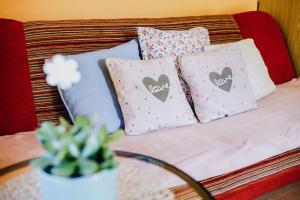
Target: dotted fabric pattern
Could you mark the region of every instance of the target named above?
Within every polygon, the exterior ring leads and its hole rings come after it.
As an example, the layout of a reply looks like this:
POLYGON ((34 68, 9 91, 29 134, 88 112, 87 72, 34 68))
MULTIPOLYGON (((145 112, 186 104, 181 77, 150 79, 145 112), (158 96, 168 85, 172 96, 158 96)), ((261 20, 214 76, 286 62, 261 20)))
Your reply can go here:
POLYGON ((256 100, 258 100, 270 94, 276 90, 276 87, 274 83, 271 79, 269 75, 268 70, 260 53, 255 44, 253 39, 247 39, 241 40, 237 42, 224 44, 214 45, 205 46, 205 51, 208 51, 230 45, 239 45, 243 59, 245 63, 246 71, 256 100))
POLYGON ((137 61, 139 60, 111 59, 107 59, 106 63, 113 81, 124 118, 125 124, 125 130, 128 135, 137 135, 145 133, 149 131, 158 130, 164 128, 178 127, 198 123, 191 108, 186 99, 180 83, 175 65, 176 57, 170 56, 157 59, 137 61))
POLYGON ((190 86, 196 114, 201 123, 206 123, 210 121, 243 112, 257 107, 256 101, 245 69, 245 65, 238 45, 228 46, 218 49, 198 54, 182 56, 180 63, 181 70, 185 79, 190 86))

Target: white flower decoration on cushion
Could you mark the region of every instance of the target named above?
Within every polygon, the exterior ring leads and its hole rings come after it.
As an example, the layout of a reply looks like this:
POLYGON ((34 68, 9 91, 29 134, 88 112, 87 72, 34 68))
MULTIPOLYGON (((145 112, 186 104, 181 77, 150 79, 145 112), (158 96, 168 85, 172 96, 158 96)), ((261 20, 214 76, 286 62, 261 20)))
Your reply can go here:
POLYGON ((43 69, 47 76, 46 79, 47 83, 51 86, 56 86, 64 90, 69 89, 72 85, 73 84, 79 82, 81 78, 81 74, 78 70, 78 63, 74 59, 63 57, 65 56, 60 55, 56 55, 51 59, 52 60, 45 63, 43 69))

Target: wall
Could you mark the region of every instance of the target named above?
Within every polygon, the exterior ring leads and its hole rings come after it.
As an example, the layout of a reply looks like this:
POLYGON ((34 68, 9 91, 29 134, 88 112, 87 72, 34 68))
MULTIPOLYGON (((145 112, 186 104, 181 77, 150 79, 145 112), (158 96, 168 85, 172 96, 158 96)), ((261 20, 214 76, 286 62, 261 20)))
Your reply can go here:
POLYGON ((293 61, 294 66, 299 77, 300 75, 300 0, 260 0, 259 10, 265 11, 271 14, 278 22, 282 30, 286 40, 289 51, 293 61))
POLYGON ((33 20, 62 19, 96 18, 113 18, 136 17, 167 17, 200 15, 213 14, 234 13, 252 10, 256 10, 257 2, 256 0, 0 0, 0 17, 20 20, 24 21, 33 20))

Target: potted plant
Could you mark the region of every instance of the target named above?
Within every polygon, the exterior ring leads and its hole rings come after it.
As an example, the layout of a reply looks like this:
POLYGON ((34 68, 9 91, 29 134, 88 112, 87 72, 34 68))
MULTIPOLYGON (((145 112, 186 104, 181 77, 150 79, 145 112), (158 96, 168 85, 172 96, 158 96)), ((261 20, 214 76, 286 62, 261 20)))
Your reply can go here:
POLYGON ((121 130, 109 136, 104 126, 99 131, 95 131, 92 125, 87 118, 83 116, 76 117, 75 125, 71 125, 61 117, 60 124, 56 126, 48 122, 44 123, 36 130, 36 134, 45 153, 43 157, 37 159, 31 162, 32 166, 37 169, 39 182, 41 187, 41 192, 43 200, 66 200, 70 199, 75 200, 84 200, 82 199, 92 200, 96 199, 113 200, 116 194, 115 189, 116 169, 117 163, 114 159, 114 154, 107 145, 112 141, 124 133, 121 130))
MULTIPOLYGON (((58 126, 48 122, 42 123, 40 127, 35 131, 41 146, 46 154, 42 157, 32 161, 31 164, 37 170, 38 178, 38 182, 40 183, 42 199, 47 200, 104 200, 114 200, 116 196, 116 169, 117 163, 114 158, 114 154, 109 147, 109 143, 124 134, 123 129, 109 135, 104 125, 98 131, 86 116, 78 116, 75 120, 74 124, 69 124, 64 118, 60 118, 58 126)), ((50 63, 50 61, 44 65, 44 70, 47 75, 47 83, 52 86, 57 86, 63 89, 67 89, 80 80, 80 74, 77 70, 78 66, 76 61, 60 56, 55 56, 50 63)))

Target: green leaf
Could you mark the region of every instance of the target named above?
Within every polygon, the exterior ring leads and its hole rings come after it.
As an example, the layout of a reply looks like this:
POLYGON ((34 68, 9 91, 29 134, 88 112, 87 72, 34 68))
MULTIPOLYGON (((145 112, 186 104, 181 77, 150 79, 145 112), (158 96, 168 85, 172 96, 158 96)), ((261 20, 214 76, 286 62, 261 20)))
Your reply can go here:
POLYGON ((37 168, 44 169, 51 164, 50 160, 47 159, 42 157, 43 158, 39 158, 31 161, 30 164, 32 167, 37 168))
POLYGON ((108 160, 106 160, 100 164, 100 169, 102 170, 106 169, 110 169, 114 168, 118 166, 118 162, 116 160, 112 159, 108 160))
POLYGON ((100 145, 102 145, 107 144, 108 136, 107 129, 105 125, 101 126, 101 127, 98 133, 99 141, 100 145))
POLYGON ((113 152, 108 148, 110 147, 105 146, 107 147, 103 147, 103 154, 102 152, 104 160, 106 160, 110 159, 114 156, 113 152))
POLYGON ((66 120, 64 119, 66 118, 60 117, 59 116, 59 121, 60 125, 61 125, 67 128, 67 129, 71 127, 70 123, 66 120))
POLYGON ((50 140, 48 140, 42 143, 41 144, 42 148, 49 154, 56 154, 58 150, 59 149, 54 146, 53 145, 52 141, 50 140))
POLYGON ((74 143, 72 143, 68 145, 68 149, 70 153, 73 157, 77 158, 80 154, 79 150, 76 144, 74 143))
POLYGON ((53 124, 47 122, 43 122, 41 126, 40 133, 41 134, 45 137, 46 140, 50 140, 57 139, 59 138, 60 134, 59 132, 53 124))
POLYGON ((63 144, 62 141, 61 141, 57 139, 57 140, 48 141, 50 142, 48 143, 52 146, 50 147, 53 148, 56 150, 60 150, 58 149, 62 148, 63 144))
POLYGON ((82 159, 78 161, 79 169, 80 174, 82 175, 86 175, 91 174, 99 170, 99 166, 97 162, 93 160, 82 159))
POLYGON ((75 171, 76 167, 76 163, 74 162, 63 162, 63 163, 59 165, 54 167, 51 169, 51 173, 58 176, 62 176, 69 177, 73 175, 75 171))
POLYGON ((82 157, 87 158, 92 155, 96 153, 100 148, 100 144, 98 138, 96 134, 91 134, 88 138, 85 145, 83 150, 81 154, 82 157))
POLYGON ((47 139, 43 133, 42 129, 40 128, 39 128, 35 130, 35 133, 40 142, 44 142, 46 139, 47 141, 47 139))
POLYGON ((71 127, 67 133, 67 135, 71 136, 75 136, 76 135, 80 132, 81 129, 82 128, 76 125, 72 126, 74 127, 71 127))
POLYGON ((54 165, 58 165, 66 158, 67 154, 67 152, 68 152, 66 148, 64 148, 56 154, 52 161, 53 166, 54 165))
POLYGON ((79 144, 83 144, 89 135, 90 131, 91 131, 90 128, 86 127, 84 127, 80 129, 79 132, 78 131, 76 135, 74 135, 74 141, 79 144))
POLYGON ((125 135, 125 131, 120 129, 121 130, 118 130, 110 135, 108 135, 108 141, 106 142, 110 143, 114 142, 118 140, 124 136, 125 135))
POLYGON ((83 126, 90 125, 89 119, 85 116, 80 115, 78 116, 77 116, 75 120, 75 124, 79 126, 83 126))

